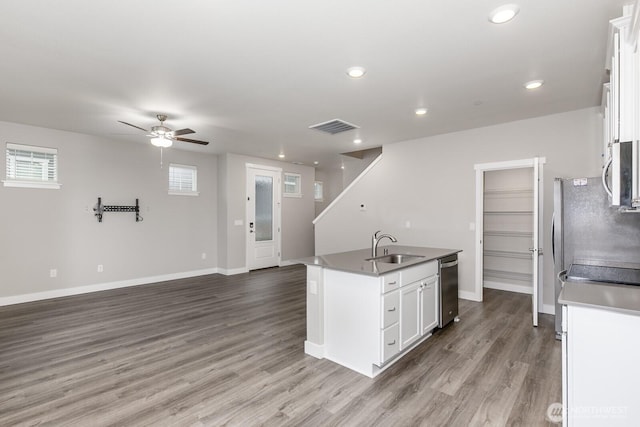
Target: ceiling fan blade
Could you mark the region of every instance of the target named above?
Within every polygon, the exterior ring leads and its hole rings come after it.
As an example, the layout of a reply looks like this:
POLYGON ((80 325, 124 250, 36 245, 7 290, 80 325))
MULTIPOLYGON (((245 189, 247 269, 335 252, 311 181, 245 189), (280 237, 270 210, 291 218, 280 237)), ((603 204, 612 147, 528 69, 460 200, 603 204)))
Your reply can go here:
POLYGON ((173 131, 173 135, 176 136, 177 136, 194 133, 196 132, 191 129, 187 128, 183 129, 181 129, 179 130, 173 131))
POLYGON ((208 145, 209 143, 209 142, 192 139, 187 138, 175 137, 174 139, 179 141, 186 142, 194 143, 204 145, 208 145))
POLYGON ((135 125, 122 121, 117 121, 119 122, 126 125, 139 129, 146 132, 150 132, 149 131, 145 129, 135 125))

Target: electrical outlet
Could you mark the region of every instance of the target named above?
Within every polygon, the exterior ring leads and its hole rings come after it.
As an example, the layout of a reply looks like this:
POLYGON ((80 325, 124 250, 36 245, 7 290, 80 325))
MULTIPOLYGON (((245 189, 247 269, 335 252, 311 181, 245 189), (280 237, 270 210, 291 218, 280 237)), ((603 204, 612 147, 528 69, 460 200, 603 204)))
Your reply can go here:
POLYGON ((57 277, 57 269, 50 269, 50 277, 53 278, 57 277))
POLYGON ((411 227, 411 223, 408 219, 406 222, 405 220, 405 228, 410 229, 411 227))
POLYGON ((97 272, 101 273, 102 271, 103 273, 103 265, 101 264, 100 263, 97 267, 97 272))
POLYGON ((207 255, 204 251, 201 255, 201 259, 204 260, 207 258, 207 255))

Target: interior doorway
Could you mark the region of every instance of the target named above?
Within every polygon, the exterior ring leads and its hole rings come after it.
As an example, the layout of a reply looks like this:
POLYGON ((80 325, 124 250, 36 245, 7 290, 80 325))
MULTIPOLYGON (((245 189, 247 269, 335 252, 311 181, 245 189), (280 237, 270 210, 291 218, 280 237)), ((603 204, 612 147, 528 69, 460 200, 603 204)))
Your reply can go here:
POLYGON ((542 303, 542 236, 539 232, 542 228, 542 190, 544 157, 475 165, 476 175, 476 267, 475 294, 477 301, 482 301, 484 287, 506 290, 531 294, 533 327, 538 325, 538 308, 542 303))
POLYGON ((252 270, 280 265, 281 251, 281 181, 282 169, 265 166, 247 164, 246 175, 247 188, 246 193, 247 207, 246 211, 247 237, 247 269, 252 270))

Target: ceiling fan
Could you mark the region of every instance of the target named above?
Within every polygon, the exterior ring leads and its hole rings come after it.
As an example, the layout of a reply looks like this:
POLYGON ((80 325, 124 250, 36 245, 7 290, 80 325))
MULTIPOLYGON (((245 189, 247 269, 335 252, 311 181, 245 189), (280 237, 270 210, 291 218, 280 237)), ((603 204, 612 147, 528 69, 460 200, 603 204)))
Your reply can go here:
POLYGON ((155 146, 161 147, 163 148, 170 147, 174 141, 179 141, 199 144, 202 145, 208 145, 210 142, 180 137, 182 135, 194 133, 196 132, 188 128, 173 131, 163 124, 165 120, 166 122, 167 116, 159 113, 156 117, 160 121, 160 125, 153 126, 150 131, 141 127, 122 121, 117 121, 123 124, 139 129, 148 133, 151 138, 151 143, 155 146))

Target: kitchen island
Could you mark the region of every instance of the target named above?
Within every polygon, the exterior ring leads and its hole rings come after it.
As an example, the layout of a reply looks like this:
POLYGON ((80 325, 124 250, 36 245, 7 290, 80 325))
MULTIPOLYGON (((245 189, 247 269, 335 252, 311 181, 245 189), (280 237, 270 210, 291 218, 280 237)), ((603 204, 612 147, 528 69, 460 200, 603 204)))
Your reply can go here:
POLYGON ((372 257, 371 251, 366 249, 305 258, 297 261, 307 265, 307 338, 305 342, 305 352, 315 357, 328 359, 370 377, 374 377, 387 368, 409 351, 430 337, 438 322, 440 294, 438 260, 461 252, 455 249, 431 248, 395 245, 386 247, 382 256, 372 257))

